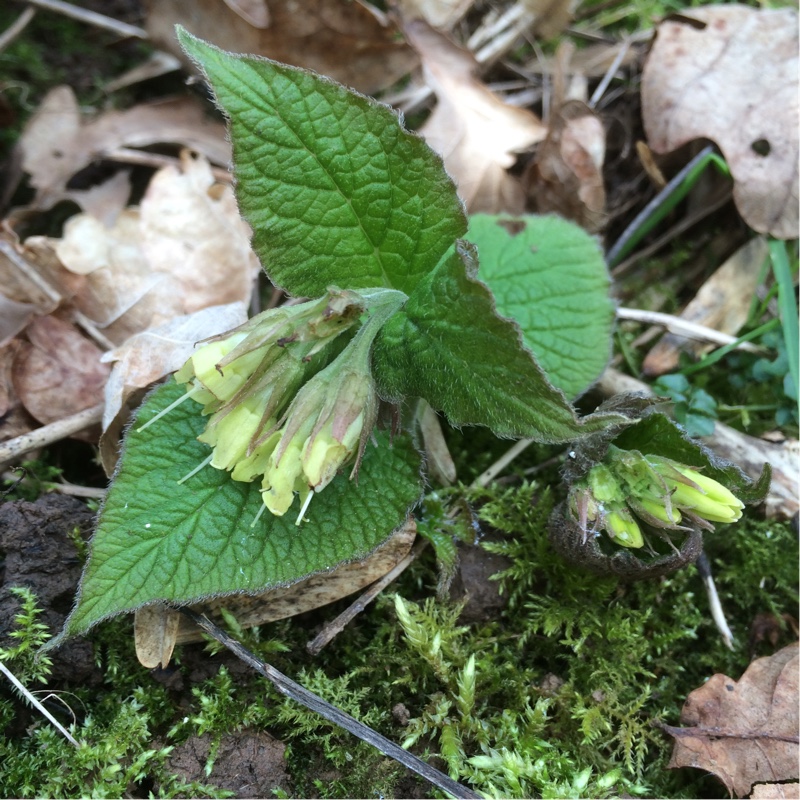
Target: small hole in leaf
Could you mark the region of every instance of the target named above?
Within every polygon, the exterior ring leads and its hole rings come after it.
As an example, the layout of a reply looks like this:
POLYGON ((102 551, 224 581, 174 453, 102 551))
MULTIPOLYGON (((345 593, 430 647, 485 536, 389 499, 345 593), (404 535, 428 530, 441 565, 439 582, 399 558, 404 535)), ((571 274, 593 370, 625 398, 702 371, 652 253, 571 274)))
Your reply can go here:
POLYGON ((751 149, 758 155, 763 157, 767 156, 771 152, 771 148, 770 144, 768 140, 763 138, 755 141, 751 144, 751 149))

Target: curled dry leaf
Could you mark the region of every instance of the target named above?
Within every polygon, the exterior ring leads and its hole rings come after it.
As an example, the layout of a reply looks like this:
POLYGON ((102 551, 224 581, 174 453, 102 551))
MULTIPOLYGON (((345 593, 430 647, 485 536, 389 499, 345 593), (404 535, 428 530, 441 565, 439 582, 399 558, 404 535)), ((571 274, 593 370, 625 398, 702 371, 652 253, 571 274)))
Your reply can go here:
MULTIPOLYGON (((768 254, 767 242, 763 237, 755 237, 736 251, 701 287, 695 297, 681 313, 680 318, 726 333, 736 334, 748 319, 753 296, 759 282, 760 268, 768 254)), ((643 373, 650 376, 661 375, 678 367, 681 350, 698 357, 712 349, 713 345, 684 338, 667 332, 648 353, 642 365, 643 373)))
POLYGON ((642 107, 644 124, 650 146, 657 153, 666 153, 694 139, 707 138, 716 142, 725 157, 735 181, 734 198, 742 217, 754 230, 781 238, 798 237, 798 17, 794 9, 753 9, 734 4, 686 10, 680 19, 665 21, 659 26, 656 39, 644 68, 642 84, 642 107), (687 23, 686 18, 697 20, 697 25, 687 23))
POLYGON ((408 20, 417 18, 424 19, 431 27, 444 31, 450 31, 456 23, 460 21, 474 4, 474 0, 398 0, 396 5, 401 17, 408 20))
MULTIPOLYGON (((180 169, 169 166, 154 175, 139 208, 127 208, 109 229, 89 214, 77 214, 66 223, 63 240, 27 239, 26 246, 51 247, 73 279, 70 293, 74 306, 101 329, 109 340, 120 345, 133 334, 209 306, 248 301, 259 264, 249 245, 250 231, 239 215, 231 187, 215 183, 209 163, 202 157, 194 158, 183 152, 180 169), (80 288, 74 285, 75 276, 82 278, 80 288)), ((67 294, 64 274, 53 276, 63 294, 67 294)))
POLYGON ((602 172, 605 155, 605 132, 601 119, 583 102, 572 98, 551 113, 547 136, 537 151, 535 159, 526 173, 528 192, 535 210, 541 213, 555 212, 574 221, 589 232, 598 232, 605 224, 605 191, 602 172))
POLYGON ((36 189, 35 208, 46 209, 63 199, 71 199, 82 207, 99 208, 112 192, 121 209, 128 196, 120 199, 124 188, 117 183, 103 189, 80 191, 66 188, 73 176, 109 151, 119 147, 141 147, 158 143, 172 143, 191 148, 203 154, 216 163, 227 165, 231 156, 223 124, 206 118, 203 106, 191 97, 180 97, 136 106, 123 111, 109 111, 87 121, 83 121, 74 92, 66 85, 50 91, 23 131, 20 141, 23 154, 23 169, 29 173, 32 187, 36 189))
POLYGON ((15 339, 0 348, 0 441, 5 441, 29 432, 34 426, 33 420, 25 411, 20 402, 13 385, 13 363, 23 343, 19 339, 15 339))
POLYGON ((245 322, 247 318, 247 307, 242 301, 229 304, 206 308, 188 315, 176 317, 159 326, 134 335, 121 346, 103 355, 101 361, 115 362, 105 388, 105 406, 103 420, 103 430, 108 428, 133 390, 145 387, 180 368, 191 354, 196 343, 206 338, 231 329, 245 322))
MULTIPOLYGON (((195 35, 224 49, 236 52, 264 55, 274 60, 314 70, 360 91, 371 93, 390 86, 413 68, 418 60, 410 48, 397 38, 397 31, 383 16, 373 13, 365 4, 333 0, 272 0, 267 4, 269 12, 268 25, 255 27, 246 17, 258 4, 251 0, 225 4, 216 0, 195 0, 191 4, 180 0, 147 0, 146 5, 146 29, 155 45, 176 55, 190 68, 194 68, 178 45, 175 36, 175 25, 179 23, 195 35)), ((255 21, 259 21, 257 7, 255 21)))
POLYGON ((661 726, 676 740, 669 768, 689 766, 709 771, 723 782, 732 795, 743 797, 749 794, 753 784, 798 779, 798 644, 794 643, 768 658, 754 660, 738 682, 722 674, 716 674, 702 686, 690 694, 681 713, 681 722, 685 727, 661 726))
POLYGON ((515 154, 525 150, 544 138, 547 129, 536 116, 527 110, 506 104, 475 77, 476 63, 473 56, 422 20, 416 19, 403 24, 406 37, 423 61, 425 80, 437 96, 437 106, 420 130, 430 146, 443 157, 446 169, 457 185, 459 193, 470 212, 519 213, 524 209, 524 195, 519 181, 506 171, 515 163, 515 154))
POLYGON ((12 372, 14 388, 26 410, 41 423, 47 424, 96 405, 101 401, 110 368, 100 362, 102 351, 80 333, 74 325, 54 315, 35 319, 26 330, 28 342, 23 344, 14 361, 12 372))

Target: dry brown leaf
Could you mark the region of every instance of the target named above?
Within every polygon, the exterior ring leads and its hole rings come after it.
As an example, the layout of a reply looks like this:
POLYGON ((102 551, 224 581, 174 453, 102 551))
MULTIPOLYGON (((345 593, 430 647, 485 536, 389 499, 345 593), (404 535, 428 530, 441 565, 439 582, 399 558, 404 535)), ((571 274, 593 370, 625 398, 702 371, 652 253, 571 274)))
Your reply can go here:
MULTIPOLYGON (((151 181, 141 204, 141 231, 143 251, 152 269, 173 276, 181 285, 182 314, 186 314, 209 306, 249 300, 259 262, 250 247, 250 229, 240 216, 231 186, 216 183, 207 160, 200 158, 192 158, 184 152, 181 158, 181 171, 171 166, 160 170, 151 181)), ((170 317, 161 315, 163 321, 170 317)))
POLYGON ((734 796, 743 797, 750 793, 753 784, 798 779, 798 643, 783 648, 773 656, 754 660, 738 682, 722 674, 716 674, 689 695, 681 713, 681 723, 687 727, 662 726, 675 739, 675 744, 669 768, 690 766, 706 770, 721 780, 734 796))
POLYGON ((121 346, 104 354, 101 361, 114 364, 105 387, 105 406, 103 418, 103 429, 107 430, 127 399, 135 389, 144 388, 179 369, 191 354, 196 343, 206 338, 233 329, 247 320, 247 307, 242 301, 230 304, 206 308, 185 316, 176 317, 158 327, 133 335, 121 346))
MULTIPOLYGON (((755 237, 731 256, 701 287, 695 297, 680 314, 680 318, 695 323, 729 334, 736 334, 748 319, 752 299, 759 282, 759 271, 768 254, 768 246, 764 237, 755 237)), ((713 349, 713 345, 666 333, 648 353, 642 365, 643 374, 650 376, 658 376, 675 369, 679 363, 680 352, 687 352, 697 357, 713 349)))
MULTIPOLYGON (((78 214, 69 219, 65 225, 62 240, 48 240, 55 253, 68 271, 84 277, 83 285, 73 298, 73 305, 101 328, 108 328, 142 300, 165 276, 153 271, 142 250, 140 217, 138 209, 130 208, 121 213, 112 227, 108 228, 90 214, 78 214)), ((142 304, 135 325, 137 330, 148 327, 154 311, 150 304, 142 304)), ((177 304, 178 297, 163 310, 168 314, 177 304)), ((46 243, 28 239, 25 244, 39 244, 43 247, 46 243)), ((133 330, 127 329, 122 334, 122 339, 133 330)))
POLYGON ((750 796, 751 800, 796 800, 800 795, 800 783, 794 782, 786 784, 758 784, 754 786, 750 796))
POLYGON ((574 221, 590 232, 598 232, 605 224, 605 192, 602 171, 605 154, 605 131, 600 118, 581 100, 568 100, 550 115, 547 137, 537 150, 535 158, 526 174, 526 181, 529 185, 528 193, 535 210, 541 213, 555 212, 574 221))
POLYGON ((163 669, 168 666, 176 643, 181 614, 178 610, 162 604, 156 604, 136 609, 134 617, 134 632, 136 655, 141 665, 148 669, 153 669, 159 667, 163 669))
POLYGON ((249 245, 250 231, 239 215, 231 187, 215 183, 209 163, 202 157, 194 158, 183 152, 180 169, 166 166, 153 177, 139 209, 129 208, 122 212, 110 229, 89 214, 78 214, 68 220, 61 240, 32 237, 24 242, 29 252, 36 252, 39 262, 45 262, 48 248, 66 270, 50 269, 49 278, 83 315, 95 323, 112 343, 122 344, 133 334, 209 306, 248 301, 259 264, 249 245))
MULTIPOLYGON (((215 620, 219 615, 217 609, 223 606, 233 614, 239 624, 246 628, 293 616, 330 603, 362 589, 382 577, 401 561, 409 552, 416 536, 416 524, 411 517, 405 524, 393 533, 391 537, 363 560, 343 564, 331 571, 313 575, 289 586, 272 589, 256 596, 240 595, 212 600, 193 608, 215 620)), ((177 645, 203 640, 203 634, 192 621, 182 615, 177 636, 177 645)))
POLYGON ((459 194, 470 212, 519 213, 524 209, 524 194, 518 180, 506 171, 515 163, 515 153, 523 151, 544 138, 546 129, 539 119, 529 111, 505 103, 475 77, 476 62, 471 54, 421 20, 412 20, 404 24, 405 36, 423 60, 425 80, 437 97, 437 105, 420 131, 430 146, 443 157, 445 168, 457 185, 459 194))
POLYGON ((17 339, 11 341, 4 346, 0 347, 0 441, 5 441, 29 432, 34 426, 32 419, 25 411, 20 402, 13 385, 13 363, 24 343, 17 339))
POLYGON ((410 20, 418 18, 423 19, 434 28, 444 31, 450 31, 456 23, 460 21, 474 4, 474 0, 398 0, 396 6, 401 18, 410 20))
POLYGON ((417 63, 416 57, 409 47, 397 39, 397 30, 360 3, 332 0, 269 0, 269 27, 258 28, 217 0, 195 0, 191 4, 180 0, 147 0, 146 27, 154 44, 182 59, 187 66, 194 68, 178 45, 175 36, 175 24, 180 23, 195 35, 233 52, 263 55, 275 60, 313 70, 366 93, 371 93, 390 86, 411 70, 417 63))
POLYGON ((35 319, 26 329, 28 343, 24 343, 14 361, 12 372, 14 388, 26 410, 41 423, 47 424, 96 405, 102 400, 103 391, 110 369, 99 361, 103 351, 80 333, 74 325, 54 315, 35 319))
POLYGON ((782 238, 798 237, 798 17, 794 9, 756 9, 731 5, 687 9, 679 19, 665 21, 659 26, 656 39, 644 68, 642 83, 642 115, 650 146, 657 153, 666 153, 694 139, 707 138, 716 142, 725 157, 735 181, 734 198, 742 217, 756 231, 782 238), (699 21, 697 26, 683 21, 686 17, 699 21))
MULTIPOLYGON (((31 184, 37 191, 34 207, 46 210, 62 199, 70 199, 81 205, 98 206, 97 190, 79 191, 66 188, 69 180, 78 172, 110 150, 120 147, 141 147, 158 143, 172 143, 191 148, 205 155, 214 162, 227 166, 230 159, 230 147, 226 140, 224 124, 206 118, 203 106, 191 97, 179 97, 136 106, 123 111, 109 111, 87 121, 82 120, 75 95, 69 87, 62 86, 51 90, 26 126, 20 139, 23 155, 23 169, 31 175, 31 184)), ((113 185, 117 198, 121 193, 119 186, 113 185)))
POLYGON ((19 303, 0 294, 0 348, 5 345, 26 327, 31 320, 36 316, 38 309, 36 305, 28 303, 19 303))

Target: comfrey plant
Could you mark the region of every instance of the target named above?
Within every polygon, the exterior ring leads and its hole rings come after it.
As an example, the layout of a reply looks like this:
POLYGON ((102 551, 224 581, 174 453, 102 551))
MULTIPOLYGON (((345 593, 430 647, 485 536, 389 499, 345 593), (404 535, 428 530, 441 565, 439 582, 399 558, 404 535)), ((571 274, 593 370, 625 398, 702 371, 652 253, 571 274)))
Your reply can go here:
MULTIPOLYGON (((76 606, 61 637, 80 633, 107 617, 156 602, 187 604, 209 597, 243 592, 255 594, 366 556, 405 523, 422 494, 421 460, 412 435, 420 399, 458 426, 483 425, 502 437, 531 437, 544 442, 607 441, 641 425, 637 415, 612 407, 579 419, 569 401, 596 380, 608 359, 613 318, 608 273, 597 243, 574 225, 554 217, 473 216, 469 221, 440 159, 386 107, 312 73, 259 58, 228 54, 178 30, 181 45, 203 70, 230 124, 238 203, 253 232, 253 246, 273 283, 295 300, 199 345, 174 378, 147 397, 126 437, 119 467, 102 509, 76 606), (391 419, 391 437, 376 421, 391 419)), ((626 506, 612 498, 603 512, 587 486, 573 489, 574 506, 583 523, 613 531, 618 546, 626 506)), ((679 526, 677 510, 684 510, 667 473, 654 482, 669 522, 679 526)), ((665 421, 665 448, 655 453, 671 459, 672 424, 665 421)), ((683 519, 704 518, 697 505, 683 519)), ((677 460, 702 469, 703 461, 677 460)), ((697 480, 687 488, 705 491, 697 480)))

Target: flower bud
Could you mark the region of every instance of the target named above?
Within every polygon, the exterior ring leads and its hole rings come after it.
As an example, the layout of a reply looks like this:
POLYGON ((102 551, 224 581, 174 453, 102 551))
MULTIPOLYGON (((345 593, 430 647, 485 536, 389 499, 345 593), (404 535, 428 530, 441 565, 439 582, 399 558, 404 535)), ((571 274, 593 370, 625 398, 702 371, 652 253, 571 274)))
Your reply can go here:
POLYGON ((663 476, 665 484, 671 492, 671 501, 674 506, 710 522, 729 523, 734 522, 741 518, 744 504, 724 486, 717 481, 677 462, 665 458, 649 457, 656 471, 663 476))
POLYGON ((625 508, 618 511, 611 511, 605 515, 605 529, 617 544, 627 547, 634 548, 638 548, 643 546, 644 542, 641 530, 631 514, 625 508))

